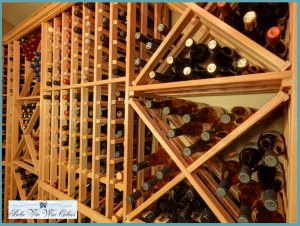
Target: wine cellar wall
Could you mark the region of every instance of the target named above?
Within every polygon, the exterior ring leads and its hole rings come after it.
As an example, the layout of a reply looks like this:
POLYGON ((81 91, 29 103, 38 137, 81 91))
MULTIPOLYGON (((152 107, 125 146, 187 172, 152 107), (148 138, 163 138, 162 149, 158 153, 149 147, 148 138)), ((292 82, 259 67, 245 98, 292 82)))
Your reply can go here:
MULTIPOLYGON (((264 8, 257 12, 254 4, 230 3, 48 3, 2 39, 2 218, 4 223, 183 223, 211 222, 216 223, 256 222, 260 223, 297 222, 297 22, 297 3, 277 4, 276 24, 282 49, 271 49, 274 38, 266 35, 259 39, 258 28, 262 22, 259 16, 268 9, 269 16, 276 5, 264 3, 264 8), (77 200, 78 219, 40 219, 14 220, 8 218, 8 200, 77 200), (233 167, 230 172, 236 172, 229 187, 224 171, 224 167, 233 167), (276 204, 276 211, 270 210, 266 198, 269 191, 276 192, 275 197, 267 199, 276 204), (255 203, 250 203, 244 198, 249 190, 256 194, 255 203), (262 94, 264 104, 259 105, 247 100, 262 94), (258 152, 261 159, 245 161, 244 156, 258 152), (226 98, 232 104, 215 105, 216 101, 211 98, 226 98), (271 180, 269 175, 276 175, 281 184, 280 189, 272 187, 275 179, 271 180), (263 146, 269 142, 272 148, 263 146), (257 30, 250 29, 254 23, 257 30), (271 183, 263 182, 264 177, 271 183)), ((265 32, 274 25, 266 24, 265 32)), ((276 29, 270 33, 275 36, 276 29)))

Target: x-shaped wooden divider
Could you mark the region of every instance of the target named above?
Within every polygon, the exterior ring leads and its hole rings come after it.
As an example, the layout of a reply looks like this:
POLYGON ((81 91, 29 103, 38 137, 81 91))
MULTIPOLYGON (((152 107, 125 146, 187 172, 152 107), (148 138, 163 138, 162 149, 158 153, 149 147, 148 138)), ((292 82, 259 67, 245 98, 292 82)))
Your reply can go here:
POLYGON ((238 127, 208 151, 205 153, 193 163, 189 165, 182 155, 178 152, 166 135, 151 117, 140 102, 136 100, 130 99, 129 103, 133 108, 158 140, 162 146, 180 169, 181 173, 172 180, 137 208, 129 214, 128 214, 126 219, 130 221, 152 203, 177 184, 184 179, 187 178, 192 185, 197 191, 205 202, 211 208, 218 219, 223 223, 231 223, 235 222, 228 212, 227 212, 213 194, 203 182, 195 173, 194 171, 238 138, 280 105, 289 99, 288 95, 281 91, 274 97, 274 98, 238 127))
MULTIPOLYGON (((25 130, 23 130, 23 135, 13 158, 14 159, 14 163, 18 165, 35 174, 39 173, 38 172, 38 169, 39 163, 37 159, 37 155, 33 141, 30 134, 36 122, 40 115, 40 106, 38 102, 35 109, 35 110, 31 117, 29 122, 25 130), (23 162, 19 161, 18 160, 22 151, 25 147, 27 147, 33 163, 34 167, 31 166, 23 162), (24 164, 28 166, 24 167, 24 164)), ((15 104, 15 108, 16 108, 18 112, 20 109, 20 105, 19 104, 15 104)), ((21 122, 21 118, 19 117, 19 118, 20 124, 21 122)), ((21 114, 19 111, 19 116, 21 114)))

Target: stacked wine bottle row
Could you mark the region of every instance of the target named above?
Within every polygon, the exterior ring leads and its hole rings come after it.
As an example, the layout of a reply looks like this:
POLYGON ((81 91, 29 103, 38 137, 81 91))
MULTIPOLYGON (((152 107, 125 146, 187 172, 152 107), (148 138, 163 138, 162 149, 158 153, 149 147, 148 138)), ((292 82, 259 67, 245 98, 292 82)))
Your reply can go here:
MULTIPOLYGON (((163 74, 155 71, 160 65, 159 63, 149 74, 149 78, 154 79, 160 82, 166 82, 183 81, 195 79, 215 78, 218 77, 242 75, 260 73, 261 69, 257 65, 251 64, 249 62, 246 58, 240 57, 232 48, 225 46, 221 47, 216 40, 209 41, 207 45, 201 43, 197 44, 194 40, 190 38, 185 43, 186 47, 177 58, 170 56, 166 58, 166 57, 170 52, 169 50, 163 59, 165 59, 169 67, 163 74), (183 57, 189 52, 190 58, 183 57)), ((160 24, 157 31, 162 31, 169 30, 164 24, 160 24)), ((147 46, 153 46, 152 42, 153 42, 160 43, 156 40, 149 41, 147 38, 147 46)), ((136 37, 139 41, 140 34, 136 32, 136 37)), ((143 66, 145 66, 147 62, 144 62, 143 66)))
MULTIPOLYGON (((20 167, 18 167, 15 171, 22 181, 23 182, 22 187, 26 192, 26 196, 28 196, 31 191, 32 191, 33 187, 36 183, 38 179, 38 176, 34 174, 29 172, 25 169, 20 167)), ((31 198, 32 196, 31 200, 35 200, 37 197, 37 188, 32 195, 31 198)), ((12 198, 15 200, 21 200, 21 198, 19 192, 17 192, 17 195, 12 198)))
POLYGON ((272 130, 264 131, 259 137, 258 141, 249 143, 239 152, 230 153, 222 168, 222 172, 221 181, 216 190, 217 195, 224 198, 227 194, 231 186, 236 185, 239 191, 240 211, 237 220, 240 223, 248 223, 252 222, 263 223, 285 223, 285 216, 283 204, 283 196, 281 192, 285 185, 284 172, 283 166, 278 160, 278 156, 286 154, 286 151, 284 138, 279 132, 272 130))
POLYGON ((288 3, 239 3, 238 8, 238 13, 232 10, 229 3, 218 3, 218 7, 223 16, 222 18, 224 22, 231 26, 268 50, 283 59, 286 60, 288 48, 286 46, 283 40, 284 39, 287 26, 287 22, 289 14, 289 7, 288 3))
MULTIPOLYGON (((147 223, 161 222, 168 223, 199 223, 199 221, 202 223, 219 223, 218 219, 215 216, 197 192, 192 186, 190 186, 188 181, 184 181, 175 186, 161 197, 154 203, 148 207, 141 215, 137 217, 147 223)), ((137 190, 126 198, 127 203, 134 205, 134 201, 142 197, 148 197, 156 190, 154 186, 158 184, 158 189, 164 186, 168 181, 160 182, 155 184, 156 177, 151 177, 146 179, 142 189, 137 190)))
MULTIPOLYGON (((240 206, 246 205, 250 207, 241 207, 240 213, 238 217, 238 222, 252 221, 251 215, 251 211, 256 206, 261 209, 254 211, 255 215, 254 218, 256 222, 264 223, 281 222, 285 222, 284 211, 280 200, 279 193, 284 186, 284 173, 281 164, 278 160, 278 156, 285 155, 286 151, 283 135, 273 130, 262 132, 257 143, 250 143, 244 147, 240 154, 234 153, 230 154, 222 169, 221 182, 216 192, 220 197, 225 197, 231 186, 241 182, 238 187, 240 196, 240 206), (260 185, 256 185, 257 188, 256 197, 250 205, 248 199, 242 197, 249 197, 250 188, 252 170, 254 172, 258 171, 257 183, 260 182, 260 185), (258 206, 262 196, 262 191, 265 191, 263 202, 266 207, 258 206), (248 190, 243 189, 243 185, 247 186, 248 190), (231 159, 237 159, 239 155, 239 160, 234 161, 231 159), (269 213, 265 216, 264 216, 268 209, 269 213)), ((205 153, 234 129, 254 114, 257 110, 246 107, 236 107, 232 108, 230 113, 225 109, 200 103, 191 102, 179 99, 175 99, 159 102, 149 101, 144 105, 149 109, 162 109, 163 114, 171 116, 174 115, 181 116, 185 124, 179 128, 169 130, 167 135, 171 138, 184 135, 193 138, 196 142, 192 145, 183 149, 183 155, 188 157, 197 153, 205 153)), ((133 165, 133 171, 136 172, 150 166, 159 165, 163 165, 164 169, 157 171, 156 178, 152 178, 144 183, 142 192, 139 196, 135 195, 131 202, 147 194, 149 194, 158 190, 153 187, 159 184, 158 189, 162 187, 169 181, 180 173, 180 170, 174 162, 170 158, 164 149, 160 149, 140 163, 133 165)))

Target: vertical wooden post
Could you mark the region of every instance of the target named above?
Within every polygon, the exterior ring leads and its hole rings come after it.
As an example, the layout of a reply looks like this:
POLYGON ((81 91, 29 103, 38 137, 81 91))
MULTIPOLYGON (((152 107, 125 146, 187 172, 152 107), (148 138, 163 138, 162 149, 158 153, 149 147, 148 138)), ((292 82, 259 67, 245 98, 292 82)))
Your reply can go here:
MULTIPOLYGON (((111 163, 111 160, 115 159, 115 143, 114 143, 116 130, 116 125, 111 123, 111 121, 116 119, 116 106, 115 104, 116 98, 115 94, 116 90, 116 84, 108 84, 108 105, 107 128, 107 159, 106 182, 106 201, 105 216, 111 218, 113 213, 114 203, 114 174, 115 168, 114 163, 111 163)), ((117 77, 111 73, 114 67, 113 62, 117 60, 117 48, 113 48, 116 47, 113 43, 114 40, 117 40, 117 28, 114 24, 114 21, 118 19, 118 8, 113 4, 115 3, 110 3, 110 13, 109 48, 109 80, 117 77)))
MULTIPOLYGON (((86 200, 87 192, 87 187, 86 189, 87 181, 87 159, 86 150, 88 142, 87 141, 87 134, 88 124, 87 120, 88 116, 88 107, 87 103, 89 100, 89 88, 81 88, 81 92, 80 115, 80 155, 79 160, 80 160, 79 164, 80 164, 79 168, 80 172, 79 179, 80 180, 79 187, 79 201, 82 202, 86 200)), ((83 7, 82 30, 82 51, 81 74, 82 77, 85 74, 89 74, 89 55, 88 53, 89 45, 85 44, 84 37, 86 33, 90 34, 90 28, 85 25, 86 17, 90 15, 90 11, 87 7, 83 7)), ((78 218, 78 223, 81 223, 81 220, 83 217, 81 213, 79 213, 78 218)), ((85 82, 81 77, 81 85, 85 82)))
MULTIPOLYGON (((132 161, 133 157, 132 153, 133 145, 133 119, 134 111, 132 107, 128 103, 130 98, 129 93, 129 86, 131 86, 134 78, 134 73, 135 69, 134 64, 135 54, 133 50, 135 49, 135 44, 136 10, 136 3, 128 3, 127 8, 127 36, 126 41, 127 39, 126 52, 126 74, 125 93, 126 91, 125 98, 125 135, 124 168, 124 181, 123 204, 123 216, 125 216, 131 212, 132 208, 131 204, 127 204, 126 199, 127 196, 132 193, 132 161)), ((124 217, 122 222, 126 222, 126 217, 124 217)))
MULTIPOLYGON (((50 134, 49 129, 49 125, 51 118, 49 110, 51 109, 51 100, 44 99, 44 95, 51 95, 51 92, 45 92, 44 89, 46 89, 46 82, 51 81, 51 77, 52 73, 48 71, 48 67, 52 66, 51 65, 52 59, 52 53, 47 51, 52 49, 52 35, 49 31, 49 27, 52 27, 52 23, 42 22, 41 43, 41 86, 40 107, 41 111, 40 112, 40 136, 39 143, 40 141, 39 158, 39 180, 47 182, 49 181, 49 165, 50 161, 49 160, 51 149, 51 143, 49 140, 50 134)), ((38 200, 45 200, 47 193, 39 185, 38 192, 38 200)), ((42 219, 37 221, 40 223, 46 223, 46 220, 42 219)))
MULTIPOLYGON (((57 142, 60 138, 58 132, 59 129, 58 124, 58 120, 60 119, 59 110, 59 106, 60 100, 55 100, 55 95, 59 96, 61 92, 57 91, 52 91, 51 112, 51 128, 50 126, 51 134, 51 145, 50 168, 50 185, 52 186, 54 182, 56 182, 58 178, 58 173, 57 166, 58 168, 57 159, 58 150, 61 150, 57 142)), ((48 66, 52 61, 52 77, 51 81, 52 83, 52 87, 59 87, 59 85, 55 85, 53 81, 60 81, 61 74, 58 69, 58 66, 61 66, 59 58, 60 58, 60 54, 61 48, 60 44, 59 39, 61 37, 61 33, 57 25, 60 20, 61 23, 61 18, 55 17, 52 24, 53 28, 53 35, 49 31, 48 36, 52 38, 53 47, 50 46, 49 52, 53 52, 51 61, 47 61, 48 66)), ((50 200, 56 200, 55 196, 49 195, 50 200)), ((57 222, 53 219, 49 219, 49 223, 54 223, 57 222)), ((41 100, 44 101, 46 100, 41 100)))
MULTIPOLYGON (((73 95, 78 93, 78 89, 70 89, 70 93, 69 120, 69 150, 68 173, 68 194, 70 197, 74 191, 75 193, 75 163, 76 155, 75 151, 76 135, 74 128, 76 125, 76 121, 77 99, 74 98, 73 95)), ((70 84, 73 85, 78 83, 78 57, 74 57, 79 55, 79 34, 73 32, 77 24, 79 24, 80 19, 75 15, 75 10, 79 10, 79 6, 72 6, 72 14, 71 21, 72 19, 71 32, 70 30, 71 36, 71 59, 70 80, 70 84)), ((74 223, 74 219, 68 219, 67 222, 70 223, 74 223)), ((83 51, 83 47, 82 49, 81 51, 83 51)))

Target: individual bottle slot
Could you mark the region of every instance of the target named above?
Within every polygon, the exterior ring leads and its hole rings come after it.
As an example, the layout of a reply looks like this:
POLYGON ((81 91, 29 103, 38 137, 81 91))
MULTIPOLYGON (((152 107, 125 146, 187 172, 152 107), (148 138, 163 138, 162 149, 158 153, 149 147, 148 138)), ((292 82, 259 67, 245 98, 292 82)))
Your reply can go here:
POLYGON ((77 10, 75 10, 74 13, 75 16, 82 19, 83 14, 82 13, 81 11, 77 10))
POLYGON ((267 131, 262 132, 257 142, 258 147, 264 152, 263 158, 264 164, 265 164, 270 167, 275 167, 278 163, 278 156, 283 154, 286 150, 284 137, 279 133, 277 131, 271 130, 267 130, 267 131))
POLYGON ((122 76, 122 77, 126 76, 126 74, 125 70, 123 70, 119 68, 114 68, 112 71, 113 74, 115 75, 122 76))

